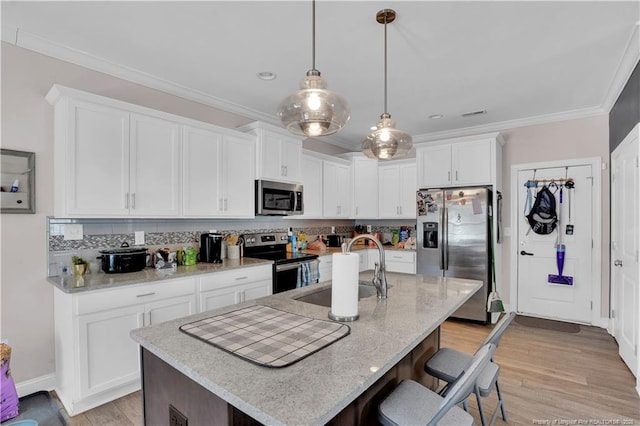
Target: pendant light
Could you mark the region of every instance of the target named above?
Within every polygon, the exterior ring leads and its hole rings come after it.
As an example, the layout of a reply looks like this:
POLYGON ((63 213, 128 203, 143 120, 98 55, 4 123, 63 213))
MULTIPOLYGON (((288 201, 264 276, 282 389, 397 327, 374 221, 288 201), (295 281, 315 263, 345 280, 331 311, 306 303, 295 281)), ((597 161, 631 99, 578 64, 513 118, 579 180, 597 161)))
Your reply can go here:
POLYGON ((303 136, 313 137, 330 135, 340 130, 350 118, 350 110, 345 98, 338 94, 328 90, 326 81, 321 77, 321 73, 315 68, 315 0, 312 0, 312 69, 307 72, 305 77, 300 84, 300 90, 290 95, 281 102, 277 112, 285 128, 292 133, 303 136))
POLYGON ((384 24, 384 112, 380 117, 375 130, 366 137, 362 143, 362 150, 364 154, 371 158, 386 160, 405 156, 412 147, 412 137, 407 133, 395 128, 395 120, 391 119, 391 115, 387 111, 387 24, 391 23, 395 20, 396 14, 394 10, 388 9, 380 10, 376 15, 376 21, 381 24, 384 24))

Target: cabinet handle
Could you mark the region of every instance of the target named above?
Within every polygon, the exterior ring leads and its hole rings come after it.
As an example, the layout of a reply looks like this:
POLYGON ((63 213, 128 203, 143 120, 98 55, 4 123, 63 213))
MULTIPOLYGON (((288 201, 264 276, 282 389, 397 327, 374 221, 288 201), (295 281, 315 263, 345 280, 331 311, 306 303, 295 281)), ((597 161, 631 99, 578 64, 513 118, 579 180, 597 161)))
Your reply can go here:
POLYGON ((148 293, 136 295, 136 297, 143 297, 155 295, 155 292, 151 292, 149 293, 148 293))
POLYGON ((281 176, 285 176, 285 166, 283 165, 281 165, 281 176))
POLYGON ((402 207, 403 206, 399 206, 399 211, 401 216, 403 214, 402 207))
POLYGON ((238 277, 234 279, 236 280, 243 280, 248 278, 248 276, 241 276, 243 277, 238 277))
POLYGON ((144 312, 140 312, 138 315, 138 320, 140 325, 144 327, 145 325, 145 323, 144 312))
POLYGON ((137 194, 133 193, 131 195, 131 208, 134 209, 136 208, 136 195, 137 194))
POLYGON ((228 199, 226 198, 224 198, 224 211, 227 211, 228 209, 228 199))
POLYGON ((146 325, 152 325, 151 316, 151 311, 150 311, 148 312, 147 313, 147 320, 146 325))
POLYGON ((219 210, 222 211, 223 211, 223 201, 221 197, 219 200, 219 210))
POLYGON ((451 180, 451 173, 450 171, 446 172, 448 173, 447 181, 450 182, 451 180))
POLYGON ((357 216, 359 212, 359 208, 357 205, 355 208, 355 213, 357 216))
POLYGON ((284 167, 284 176, 288 176, 288 167, 286 164, 284 167))
POLYGON ((129 193, 127 193, 129 192, 125 193, 125 208, 128 209, 129 209, 129 193))
POLYGON ((458 175, 458 170, 456 170, 455 175, 456 182, 459 180, 458 175))

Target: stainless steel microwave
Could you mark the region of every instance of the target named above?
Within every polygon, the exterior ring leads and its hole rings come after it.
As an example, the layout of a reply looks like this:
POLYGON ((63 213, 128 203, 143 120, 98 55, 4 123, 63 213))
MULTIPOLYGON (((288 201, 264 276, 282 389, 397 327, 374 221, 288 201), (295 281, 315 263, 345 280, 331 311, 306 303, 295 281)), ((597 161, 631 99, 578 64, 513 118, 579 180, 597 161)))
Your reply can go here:
POLYGON ((301 215, 304 213, 303 202, 303 185, 262 180, 256 180, 255 184, 256 210, 256 215, 301 215))

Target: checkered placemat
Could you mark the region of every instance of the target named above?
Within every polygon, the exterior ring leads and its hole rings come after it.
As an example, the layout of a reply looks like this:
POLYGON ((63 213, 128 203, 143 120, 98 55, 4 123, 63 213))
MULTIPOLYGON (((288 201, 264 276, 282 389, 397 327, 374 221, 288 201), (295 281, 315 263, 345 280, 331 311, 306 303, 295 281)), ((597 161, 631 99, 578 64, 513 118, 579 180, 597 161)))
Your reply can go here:
POLYGON ((180 330, 190 335, 256 364, 269 367, 286 367, 320 350, 350 333, 350 328, 346 325, 334 322, 314 319, 286 312, 260 305, 256 305, 201 320, 180 326, 180 330))

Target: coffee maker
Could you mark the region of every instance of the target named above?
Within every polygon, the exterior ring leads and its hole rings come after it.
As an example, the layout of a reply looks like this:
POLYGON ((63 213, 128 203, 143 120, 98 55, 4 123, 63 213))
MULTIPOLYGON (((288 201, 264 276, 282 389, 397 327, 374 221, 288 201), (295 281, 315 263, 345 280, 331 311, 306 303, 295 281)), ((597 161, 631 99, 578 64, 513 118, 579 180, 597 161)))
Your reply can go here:
POLYGON ((203 233, 201 236, 200 253, 200 261, 208 263, 222 263, 222 236, 221 234, 209 232, 210 233, 203 233))

